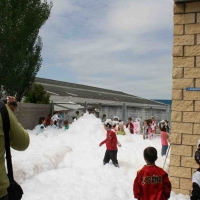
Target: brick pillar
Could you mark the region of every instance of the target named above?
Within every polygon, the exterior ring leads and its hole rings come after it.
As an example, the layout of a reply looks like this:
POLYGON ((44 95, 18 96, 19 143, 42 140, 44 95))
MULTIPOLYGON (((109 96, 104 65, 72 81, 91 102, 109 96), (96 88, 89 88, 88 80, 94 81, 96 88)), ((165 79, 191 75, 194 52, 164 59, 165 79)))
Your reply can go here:
POLYGON ((200 92, 186 91, 186 87, 200 87, 200 1, 192 2, 177 0, 178 4, 174 3, 174 36, 173 59, 173 76, 172 101, 173 99, 172 108, 172 126, 171 133, 172 137, 171 144, 172 142, 170 165, 170 179, 172 183, 173 191, 177 193, 181 193, 189 195, 192 187, 192 183, 191 179, 194 172, 198 167, 193 156, 196 149, 197 142, 200 137, 200 92))

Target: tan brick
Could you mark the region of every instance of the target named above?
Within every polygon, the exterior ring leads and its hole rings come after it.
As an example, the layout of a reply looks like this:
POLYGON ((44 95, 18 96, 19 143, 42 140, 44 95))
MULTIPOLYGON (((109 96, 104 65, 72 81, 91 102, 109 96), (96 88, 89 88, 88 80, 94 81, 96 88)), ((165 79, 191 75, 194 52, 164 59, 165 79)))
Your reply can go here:
POLYGON ((196 145, 199 139, 200 139, 199 135, 191 135, 183 134, 182 143, 182 144, 189 145, 196 145))
POLYGON ((174 4, 174 14, 179 13, 184 13, 185 12, 184 8, 184 4, 174 4))
POLYGON ((200 23, 200 13, 198 13, 197 16, 197 23, 200 23))
POLYGON ((193 101, 183 101, 183 100, 181 101, 177 100, 173 100, 172 105, 172 110, 175 111, 193 111, 194 108, 193 101))
POLYGON ((195 160, 194 157, 188 157, 182 156, 181 161, 181 166, 186 167, 191 167, 192 168, 197 167, 198 169, 198 165, 197 165, 195 160))
POLYGON ((185 91, 184 90, 183 95, 184 100, 200 100, 200 93, 197 91, 185 91))
MULTIPOLYGON (((178 79, 183 78, 183 68, 173 68, 172 73, 173 80, 174 79, 178 79)), ((199 67, 199 69, 200 69, 200 68, 199 67)))
POLYGON ((174 166, 170 166, 170 178, 171 176, 174 177, 187 178, 191 178, 191 168, 178 167, 174 166))
POLYGON ((197 56, 196 59, 196 67, 200 67, 200 56, 197 56))
POLYGON ((173 67, 194 67, 194 57, 174 57, 173 60, 173 67))
POLYGON ((181 162, 180 164, 180 156, 176 155, 170 155, 170 166, 180 166, 181 162))
POLYGON ((177 90, 173 89, 172 92, 172 100, 182 100, 183 97, 182 90, 177 90))
POLYGON ((200 34, 197 34, 197 42, 196 40, 197 43, 195 44, 199 45, 200 43, 200 34))
POLYGON ((173 89, 184 89, 188 87, 194 87, 194 80, 192 79, 173 79, 173 89))
POLYGON ((177 194, 179 194, 190 195, 190 194, 189 190, 179 189, 175 188, 171 188, 173 189, 171 190, 177 194))
POLYGON ((193 68, 185 68, 184 73, 184 78, 200 78, 200 68, 195 68, 197 67, 193 68))
POLYGON ((183 122, 189 122, 196 123, 200 123, 200 112, 183 112, 183 122))
POLYGON ((176 133, 183 133, 192 134, 193 124, 191 123, 184 123, 172 122, 171 125, 171 132, 176 133))
POLYGON ((191 3, 186 3, 185 6, 185 11, 186 13, 193 12, 199 12, 200 10, 200 2, 189 2, 191 3))
POLYGON ((199 135, 198 134, 200 135, 200 124, 194 124, 194 129, 193 134, 199 135))
POLYGON ((178 14, 174 15, 174 24, 186 24, 195 23, 195 13, 191 13, 189 14, 178 14))
POLYGON ((198 23, 196 24, 186 24, 185 27, 185 34, 196 34, 200 33, 200 27, 198 23))
MULTIPOLYGON (((196 87, 200 87, 200 79, 196 79, 196 87)), ((196 92, 197 93, 197 92, 196 92)), ((198 95, 198 94, 197 94, 198 95)), ((194 99, 195 100, 195 99, 194 99)))
POLYGON ((184 26, 182 25, 174 25, 174 35, 182 35, 184 32, 184 26))
POLYGON ((196 56, 200 55, 200 45, 197 45, 193 46, 185 46, 184 49, 184 55, 187 56, 196 56))
POLYGON ((195 111, 200 111, 200 101, 195 101, 195 111))
MULTIPOLYGON (((178 178, 173 177, 169 177, 171 184, 173 188, 180 188, 180 179, 178 178)), ((170 163, 171 165, 171 160, 170 163)))
POLYGON ((179 36, 174 36, 174 45, 194 45, 195 44, 194 41, 194 35, 177 35, 179 36))
POLYGON ((170 143, 173 144, 182 144, 182 138, 181 134, 173 133, 171 133, 171 139, 170 143))
POLYGON ((172 111, 171 116, 171 121, 174 122, 181 122, 182 120, 182 112, 174 111, 172 111))
POLYGON ((180 188, 182 189, 191 190, 192 188, 192 183, 191 179, 182 179, 181 177, 180 182, 180 188))
POLYGON ((173 49, 173 56, 183 56, 183 46, 174 46, 173 49))
POLYGON ((176 145, 172 144, 171 149, 171 155, 181 155, 188 156, 192 156, 192 146, 178 145, 176 145))

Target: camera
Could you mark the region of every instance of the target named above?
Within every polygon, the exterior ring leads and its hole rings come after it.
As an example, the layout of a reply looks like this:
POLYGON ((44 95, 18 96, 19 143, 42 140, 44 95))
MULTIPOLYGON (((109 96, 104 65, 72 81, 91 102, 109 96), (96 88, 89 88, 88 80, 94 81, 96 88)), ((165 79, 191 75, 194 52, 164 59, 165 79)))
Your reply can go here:
MULTIPOLYGON (((8 104, 15 106, 17 106, 17 103, 15 102, 11 102, 8 104)), ((6 105, 7 103, 7 99, 5 98, 6 99, 1 99, 6 105)))

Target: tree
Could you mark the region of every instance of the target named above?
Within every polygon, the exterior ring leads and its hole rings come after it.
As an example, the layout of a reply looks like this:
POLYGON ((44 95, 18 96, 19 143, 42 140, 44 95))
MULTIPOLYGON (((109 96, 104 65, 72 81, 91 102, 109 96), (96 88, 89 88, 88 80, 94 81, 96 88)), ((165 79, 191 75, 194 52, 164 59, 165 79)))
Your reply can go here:
POLYGON ((45 91, 43 86, 40 84, 34 84, 30 91, 28 93, 26 97, 25 98, 25 102, 28 103, 46 104, 49 104, 50 102, 50 95, 45 91))
POLYGON ((52 6, 52 1, 48 5, 47 0, 0 0, 0 87, 4 92, 6 94, 16 96, 17 100, 19 101, 27 94, 34 82, 34 79, 41 66, 42 62, 41 52, 42 48, 42 42, 41 37, 38 36, 39 30, 49 17, 52 6))

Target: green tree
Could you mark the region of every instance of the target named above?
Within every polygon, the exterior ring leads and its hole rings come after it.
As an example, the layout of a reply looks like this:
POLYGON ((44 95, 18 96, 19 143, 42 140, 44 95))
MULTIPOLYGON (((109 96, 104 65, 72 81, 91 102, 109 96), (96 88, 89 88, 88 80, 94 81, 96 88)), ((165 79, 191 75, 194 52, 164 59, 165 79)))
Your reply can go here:
POLYGON ((34 82, 34 79, 41 66, 42 62, 41 52, 42 48, 42 42, 41 37, 38 36, 40 29, 49 17, 52 6, 52 2, 48 3, 47 4, 47 0, 0 0, 0 86, 1 90, 3 90, 5 94, 16 96, 17 100, 19 101, 27 94, 31 87, 34 82))
POLYGON ((49 104, 50 102, 50 95, 45 91, 43 86, 40 84, 33 84, 33 85, 31 89, 28 93, 26 97, 25 98, 25 102, 28 103, 46 104, 49 104))

